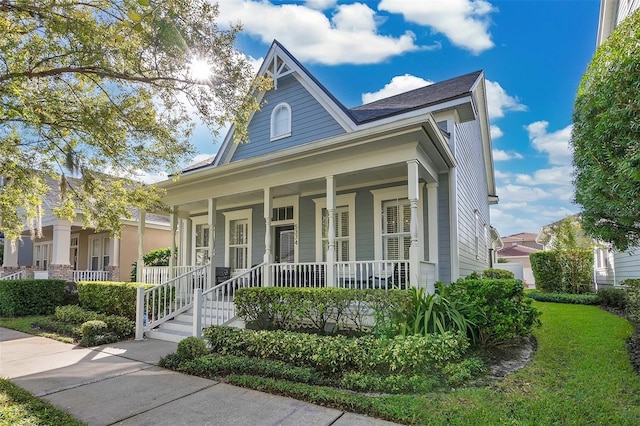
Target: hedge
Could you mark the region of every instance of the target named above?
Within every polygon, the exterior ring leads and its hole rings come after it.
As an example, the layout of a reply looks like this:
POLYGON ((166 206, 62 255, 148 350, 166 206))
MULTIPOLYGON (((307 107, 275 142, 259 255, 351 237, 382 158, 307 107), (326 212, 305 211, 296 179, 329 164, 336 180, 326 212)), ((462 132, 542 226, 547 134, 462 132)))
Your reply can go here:
POLYGON ((153 284, 144 284, 132 282, 87 281, 77 282, 79 302, 84 309, 95 311, 109 315, 116 315, 126 317, 131 320, 135 320, 136 310, 137 287, 142 286, 146 289, 153 287, 153 284))
POLYGON ((621 284, 625 286, 626 297, 626 301, 627 317, 631 323, 633 323, 636 327, 640 327, 640 278, 636 279, 630 279, 624 280, 621 284))
POLYGON ((534 291, 528 293, 529 297, 537 301, 546 302, 570 304, 596 305, 600 303, 600 297, 596 294, 580 294, 558 293, 545 293, 534 291))
POLYGON ((530 254, 531 265, 537 288, 544 292, 557 293, 563 292, 577 294, 588 293, 592 291, 593 271, 593 252, 589 250, 560 251, 554 250, 542 251, 530 254))
POLYGON ((411 301, 409 293, 404 290, 357 290, 337 288, 293 288, 271 287, 256 287, 254 288, 243 288, 236 291, 234 298, 238 316, 259 329, 295 329, 307 327, 318 333, 334 333, 347 330, 354 330, 361 333, 369 330, 373 325, 372 316, 376 313, 380 316, 389 315, 396 312, 403 312, 410 307, 411 301))
POLYGON ((536 286, 544 292, 560 292, 564 291, 563 280, 562 263, 559 252, 554 250, 540 251, 529 255, 536 286))
POLYGON ((461 359, 470 345, 465 335, 448 332, 423 336, 397 336, 391 339, 368 336, 357 338, 350 338, 343 336, 324 336, 313 334, 290 332, 281 330, 271 331, 263 330, 259 331, 216 326, 211 326, 204 330, 203 335, 212 351, 223 355, 248 356, 285 362, 300 367, 310 367, 318 371, 334 375, 340 375, 348 371, 363 371, 383 373, 404 374, 427 373, 461 359))
POLYGON ((45 315, 53 313, 57 306, 62 304, 65 297, 66 282, 62 280, 46 279, 48 280, 23 279, 25 280, 0 280, 0 316, 7 317, 38 315, 45 315))

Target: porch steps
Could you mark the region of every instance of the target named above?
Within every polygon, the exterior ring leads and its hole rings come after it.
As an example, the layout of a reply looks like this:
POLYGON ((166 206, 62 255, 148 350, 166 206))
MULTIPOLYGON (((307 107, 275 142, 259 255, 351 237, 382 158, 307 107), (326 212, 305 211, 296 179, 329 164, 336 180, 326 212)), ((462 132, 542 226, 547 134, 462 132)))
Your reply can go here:
MULTIPOLYGON (((179 342, 184 339, 193 335, 193 311, 191 310, 179 315, 175 318, 164 323, 152 330, 145 333, 148 338, 173 342, 179 342)), ((238 328, 244 328, 244 321, 238 317, 234 317, 221 325, 225 325, 238 328)), ((222 323, 222 316, 220 311, 213 311, 213 320, 222 323)), ((211 315, 211 308, 204 308, 205 315, 211 315)), ((203 318, 201 323, 205 324, 205 318, 203 318)), ((212 317, 206 318, 210 321, 212 317)), ((226 310, 231 309, 226 307, 226 310)))

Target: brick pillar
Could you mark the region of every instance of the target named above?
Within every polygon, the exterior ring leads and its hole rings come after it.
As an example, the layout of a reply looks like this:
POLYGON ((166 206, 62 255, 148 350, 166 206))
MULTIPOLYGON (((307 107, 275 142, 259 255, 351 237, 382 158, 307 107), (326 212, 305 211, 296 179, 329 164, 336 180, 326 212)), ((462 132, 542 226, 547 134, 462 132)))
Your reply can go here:
POLYGON ((73 276, 72 272, 73 270, 71 265, 51 264, 49 270, 49 279, 61 279, 65 281, 69 282, 73 281, 73 276))
MULTIPOLYGON (((121 281, 120 278, 120 270, 119 266, 110 266, 110 277, 111 281, 115 281, 117 282, 121 281)), ((129 281, 130 280, 128 276, 126 280, 127 281, 129 281)))

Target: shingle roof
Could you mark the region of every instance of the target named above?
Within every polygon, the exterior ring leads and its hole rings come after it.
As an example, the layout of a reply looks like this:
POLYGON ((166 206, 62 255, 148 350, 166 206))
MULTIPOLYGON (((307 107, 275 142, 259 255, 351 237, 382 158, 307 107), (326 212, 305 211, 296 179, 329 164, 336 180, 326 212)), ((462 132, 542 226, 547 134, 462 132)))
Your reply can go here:
POLYGON ((534 253, 541 250, 529 247, 520 245, 516 245, 514 246, 509 246, 497 251, 497 255, 500 257, 528 256, 529 254, 534 253))
POLYGON ((516 234, 515 234, 503 237, 502 236, 502 241, 506 243, 524 241, 535 241, 537 234, 533 233, 524 232, 516 234))
POLYGON ((360 123, 377 120, 385 117, 425 107, 461 97, 469 93, 482 72, 481 70, 457 77, 403 93, 354 108, 350 110, 353 117, 360 123))

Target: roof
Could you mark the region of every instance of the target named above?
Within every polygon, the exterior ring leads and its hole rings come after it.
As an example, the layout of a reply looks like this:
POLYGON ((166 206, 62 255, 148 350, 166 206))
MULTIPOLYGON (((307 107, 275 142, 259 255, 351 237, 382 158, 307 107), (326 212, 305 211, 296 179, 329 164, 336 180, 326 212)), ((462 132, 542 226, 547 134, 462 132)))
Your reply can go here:
POLYGON ((354 108, 350 110, 353 117, 360 123, 372 121, 413 110, 426 107, 462 97, 470 93, 473 87, 483 71, 479 70, 474 72, 406 92, 354 108))
POLYGON ((513 234, 508 236, 502 237, 503 242, 507 243, 523 241, 535 241, 535 239, 537 235, 536 233, 522 232, 523 233, 513 234))
POLYGON ((528 256, 533 253, 540 251, 539 249, 535 249, 526 246, 517 245, 513 246, 508 246, 502 249, 497 252, 498 257, 511 257, 528 256))

